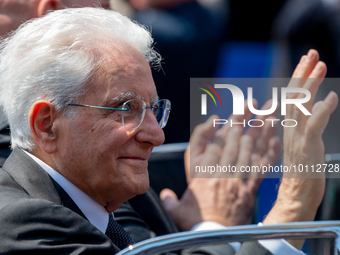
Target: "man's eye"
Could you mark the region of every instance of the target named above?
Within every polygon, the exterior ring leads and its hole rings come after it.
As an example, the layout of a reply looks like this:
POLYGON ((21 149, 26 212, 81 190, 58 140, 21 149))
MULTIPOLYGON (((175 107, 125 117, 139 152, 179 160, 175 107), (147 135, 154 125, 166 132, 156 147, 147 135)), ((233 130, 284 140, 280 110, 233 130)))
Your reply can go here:
POLYGON ((133 102, 127 102, 122 106, 122 110, 123 109, 131 111, 135 108, 134 107, 133 102))
POLYGON ((122 109, 125 109, 129 111, 130 112, 139 112, 143 110, 143 101, 142 101, 135 99, 133 99, 124 103, 122 109))

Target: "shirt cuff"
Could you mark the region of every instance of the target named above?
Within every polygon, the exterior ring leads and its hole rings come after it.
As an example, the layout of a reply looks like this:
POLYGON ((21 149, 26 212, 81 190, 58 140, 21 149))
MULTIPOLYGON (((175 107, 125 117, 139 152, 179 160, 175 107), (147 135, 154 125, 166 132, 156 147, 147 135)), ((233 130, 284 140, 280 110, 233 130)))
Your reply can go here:
POLYGON ((218 223, 211 221, 204 221, 195 225, 191 230, 194 231, 212 230, 222 229, 226 228, 226 227, 218 223))
POLYGON ((297 249, 285 240, 283 239, 274 239, 272 240, 260 240, 258 241, 262 246, 273 254, 276 255, 284 255, 288 254, 293 255, 305 255, 305 253, 300 250, 297 249))

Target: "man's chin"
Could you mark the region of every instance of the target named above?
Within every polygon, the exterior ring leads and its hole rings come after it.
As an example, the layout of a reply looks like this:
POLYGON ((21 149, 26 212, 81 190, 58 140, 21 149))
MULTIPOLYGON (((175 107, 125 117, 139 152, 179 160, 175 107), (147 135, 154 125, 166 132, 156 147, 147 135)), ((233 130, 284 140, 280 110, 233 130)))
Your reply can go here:
POLYGON ((131 194, 131 198, 137 195, 140 195, 145 193, 149 188, 149 183, 150 185, 148 173, 141 175, 139 175, 139 178, 134 180, 134 181, 130 183, 129 188, 131 194))
POLYGON ((149 182, 149 178, 147 175, 147 181, 144 181, 146 182, 140 184, 138 188, 137 194, 135 195, 140 195, 146 193, 149 188, 150 183, 149 182))
POLYGON ((141 195, 145 193, 148 190, 149 186, 149 180, 147 177, 147 182, 140 182, 130 185, 127 187, 126 188, 123 193, 124 194, 124 198, 123 200, 119 200, 119 203, 117 203, 116 204, 117 200, 114 205, 113 203, 106 207, 106 208, 109 212, 113 212, 114 211, 123 203, 131 199, 137 195, 141 195))

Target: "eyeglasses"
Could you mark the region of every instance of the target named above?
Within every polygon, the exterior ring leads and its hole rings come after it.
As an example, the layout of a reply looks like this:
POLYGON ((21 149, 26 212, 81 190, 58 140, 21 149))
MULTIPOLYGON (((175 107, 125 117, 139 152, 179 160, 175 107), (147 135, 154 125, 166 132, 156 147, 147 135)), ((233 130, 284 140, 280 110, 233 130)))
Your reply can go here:
POLYGON ((64 105, 71 106, 77 106, 95 108, 107 110, 117 111, 121 112, 121 117, 122 123, 125 128, 132 129, 137 129, 142 123, 145 117, 146 109, 150 109, 155 117, 160 127, 163 128, 166 126, 170 114, 171 108, 171 102, 167 99, 162 99, 158 101, 151 106, 146 107, 146 103, 142 100, 138 99, 131 99, 124 103, 121 108, 114 108, 88 105, 78 104, 69 103, 64 105))

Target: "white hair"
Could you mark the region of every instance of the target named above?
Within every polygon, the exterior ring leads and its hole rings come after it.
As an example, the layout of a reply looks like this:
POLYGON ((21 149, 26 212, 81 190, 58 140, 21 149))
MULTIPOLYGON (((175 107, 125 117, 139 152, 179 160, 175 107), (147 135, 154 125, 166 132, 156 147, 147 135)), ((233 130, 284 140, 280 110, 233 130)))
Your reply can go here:
POLYGON ((148 30, 124 16, 116 12, 99 8, 77 8, 54 11, 41 18, 29 21, 20 26, 18 30, 0 44, 0 103, 3 107, 8 119, 11 131, 12 148, 19 147, 31 151, 35 146, 28 122, 28 113, 33 103, 40 99, 48 100, 59 110, 69 115, 71 106, 65 109, 64 103, 73 103, 81 98, 87 90, 86 86, 92 78, 93 73, 105 59, 105 48, 111 47, 118 42, 122 42, 131 46, 140 51, 148 62, 157 65, 161 62, 160 55, 153 50, 153 40, 148 30))

